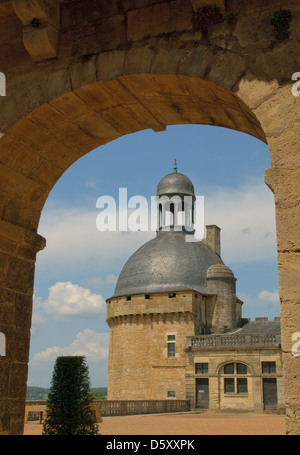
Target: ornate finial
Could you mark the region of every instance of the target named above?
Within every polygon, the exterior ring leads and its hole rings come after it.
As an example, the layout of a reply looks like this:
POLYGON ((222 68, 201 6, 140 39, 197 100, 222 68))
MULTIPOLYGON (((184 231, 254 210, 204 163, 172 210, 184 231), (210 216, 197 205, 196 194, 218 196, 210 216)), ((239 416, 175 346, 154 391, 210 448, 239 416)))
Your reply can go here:
POLYGON ((177 161, 175 158, 174 163, 174 171, 172 172, 177 173, 177 161))

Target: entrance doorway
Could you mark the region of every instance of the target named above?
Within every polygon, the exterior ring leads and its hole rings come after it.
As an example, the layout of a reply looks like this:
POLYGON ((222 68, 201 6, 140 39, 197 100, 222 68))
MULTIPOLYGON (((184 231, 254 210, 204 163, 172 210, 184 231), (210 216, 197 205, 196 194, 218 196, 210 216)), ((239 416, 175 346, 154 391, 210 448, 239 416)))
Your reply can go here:
POLYGON ((263 378, 263 397, 264 409, 266 410, 277 409, 277 379, 275 378, 263 378))
POLYGON ((209 379, 207 378, 197 378, 196 381, 196 407, 199 408, 205 409, 209 408, 209 379))

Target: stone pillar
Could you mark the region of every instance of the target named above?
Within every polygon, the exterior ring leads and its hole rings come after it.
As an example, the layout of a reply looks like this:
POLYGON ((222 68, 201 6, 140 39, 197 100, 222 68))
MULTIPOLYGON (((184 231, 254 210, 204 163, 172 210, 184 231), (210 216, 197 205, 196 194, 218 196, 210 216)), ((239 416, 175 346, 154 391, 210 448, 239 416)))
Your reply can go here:
POLYGON ((27 380, 32 312, 33 288, 36 253, 45 247, 45 239, 34 232, 1 220, 0 225, 0 332, 4 334, 6 342, 5 356, 0 356, 0 435, 18 435, 23 434, 26 391, 27 380))
MULTIPOLYGON (((281 304, 281 331, 283 358, 285 399, 287 409, 286 414, 287 434, 300 435, 300 346, 296 345, 300 338, 300 166, 294 166, 289 168, 285 167, 267 169, 265 173, 265 181, 274 193, 275 199, 278 260, 279 290, 281 304)), ((282 149, 280 155, 284 155, 282 149)))
MULTIPOLYGON (((300 357, 292 353, 293 347, 297 341, 293 339, 300 330, 300 231, 299 227, 300 219, 300 160, 299 145, 300 123, 299 97, 293 96, 291 83, 289 83, 277 90, 267 99, 260 101, 254 112, 257 117, 266 136, 270 152, 272 167, 265 171, 265 181, 274 194, 275 205, 278 263, 279 291, 281 306, 281 333, 283 357, 284 389, 286 404, 286 433, 300 435, 300 357)), ((248 93, 252 96, 250 89, 248 93)))

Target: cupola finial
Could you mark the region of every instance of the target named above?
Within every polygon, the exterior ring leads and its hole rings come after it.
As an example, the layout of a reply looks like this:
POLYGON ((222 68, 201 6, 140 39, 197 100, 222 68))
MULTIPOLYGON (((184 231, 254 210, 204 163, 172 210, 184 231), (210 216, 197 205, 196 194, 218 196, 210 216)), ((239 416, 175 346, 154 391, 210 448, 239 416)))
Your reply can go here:
POLYGON ((177 173, 177 161, 175 158, 174 163, 174 171, 172 172, 177 173))

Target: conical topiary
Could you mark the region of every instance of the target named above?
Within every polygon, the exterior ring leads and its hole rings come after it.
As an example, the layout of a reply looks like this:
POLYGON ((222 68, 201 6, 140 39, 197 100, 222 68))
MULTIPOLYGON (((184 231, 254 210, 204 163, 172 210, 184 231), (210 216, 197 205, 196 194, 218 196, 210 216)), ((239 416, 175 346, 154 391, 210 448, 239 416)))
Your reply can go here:
POLYGON ((88 368, 84 356, 63 356, 57 358, 54 368, 50 391, 47 401, 46 408, 46 416, 43 426, 43 435, 93 435, 98 434, 98 428, 92 408, 93 397, 90 392, 90 384, 88 368))

